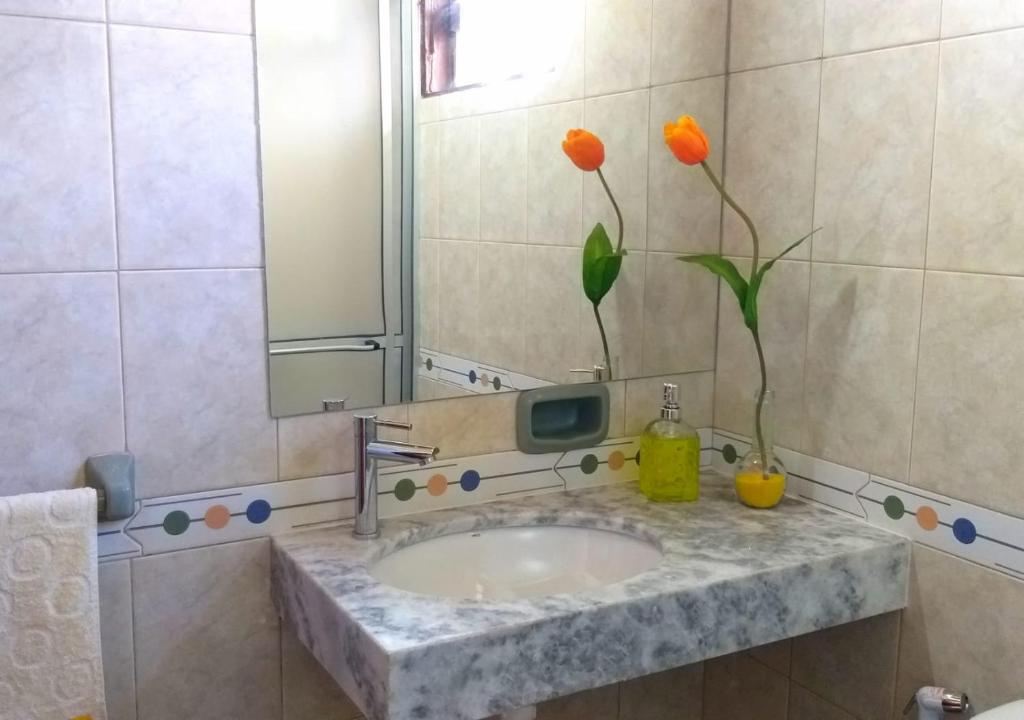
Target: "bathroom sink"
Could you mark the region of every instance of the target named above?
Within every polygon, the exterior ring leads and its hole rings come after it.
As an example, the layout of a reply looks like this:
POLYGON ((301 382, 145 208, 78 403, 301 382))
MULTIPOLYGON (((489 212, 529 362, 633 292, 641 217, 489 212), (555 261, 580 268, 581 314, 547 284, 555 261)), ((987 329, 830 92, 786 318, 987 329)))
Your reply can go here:
POLYGON ((404 590, 427 595, 476 600, 510 600, 582 591, 616 583, 655 567, 662 559, 661 548, 640 538, 612 531, 570 526, 513 526, 448 535, 423 541, 400 549, 376 562, 370 569, 371 575, 381 583, 404 590))

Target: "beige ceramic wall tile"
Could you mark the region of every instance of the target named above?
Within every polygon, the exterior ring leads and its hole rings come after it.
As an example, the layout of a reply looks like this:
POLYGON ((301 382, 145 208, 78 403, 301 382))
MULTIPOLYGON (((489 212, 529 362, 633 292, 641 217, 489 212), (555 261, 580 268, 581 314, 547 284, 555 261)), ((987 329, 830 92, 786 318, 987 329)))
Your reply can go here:
POLYGON ((111 22, 146 25, 195 30, 251 34, 253 30, 253 6, 251 0, 223 0, 213 3, 202 0, 109 0, 109 18, 111 22))
POLYGON ((480 224, 480 122, 477 117, 442 122, 440 126, 440 161, 439 215, 440 237, 448 239, 475 240, 479 238, 480 224))
POLYGON ((1024 205, 1019 201, 1024 192, 1024 145, 1021 141, 1020 108, 1024 102, 1024 29, 953 40, 943 43, 941 53, 930 225, 927 262, 928 268, 1003 273, 1024 273, 1024 257, 1019 239, 1024 232, 1024 205))
POLYGON ((610 685, 566 696, 542 703, 537 706, 537 720, 618 720, 618 701, 619 685, 610 685))
POLYGON ((651 84, 656 85, 719 75, 725 72, 728 22, 728 0, 653 0, 651 84))
POLYGON ((247 718, 253 720, 279 720, 281 716, 281 662, 278 618, 270 597, 269 540, 259 539, 133 560, 134 611, 139 719, 144 720, 222 720, 226 718, 247 718))
POLYGON ((718 252, 720 240, 721 198, 700 167, 681 164, 666 147, 664 139, 664 124, 689 114, 699 122, 709 138, 711 152, 707 162, 721 178, 724 146, 725 79, 718 77, 652 88, 649 142, 650 181, 648 205, 648 249, 675 252, 718 252))
POLYGON ((618 720, 702 720, 703 682, 703 663, 699 663, 650 675, 620 684, 619 709, 618 720))
MULTIPOLYGON (((600 312, 610 350, 616 379, 635 377, 641 374, 644 325, 642 321, 644 304, 645 254, 641 252, 632 252, 625 257, 616 283, 600 304, 600 312)), ((581 291, 579 300, 580 306, 580 334, 577 366, 584 368, 603 362, 604 354, 592 303, 581 291)))
POLYGON ((942 11, 942 36, 947 37, 1024 26, 1024 5, 1017 0, 943 0, 942 11))
POLYGON ((588 97, 647 87, 650 83, 652 0, 587 0, 586 11, 585 52, 585 90, 588 97))
POLYGON ((524 329, 525 287, 527 247, 523 245, 480 243, 479 248, 479 293, 477 323, 477 358, 479 362, 492 364, 502 368, 515 370, 523 367, 524 347, 524 329))
POLYGON ((417 443, 437 446, 439 450, 438 458, 451 458, 513 450, 516 446, 515 417, 516 393, 497 393, 490 395, 468 397, 408 405, 409 420, 413 427, 410 433, 411 440, 417 443))
MULTIPOLYGON (((587 99, 584 106, 584 126, 599 136, 605 145, 606 157, 602 171, 618 203, 624 219, 624 247, 628 249, 642 249, 646 247, 647 217, 648 144, 650 91, 643 90, 623 94, 587 99)), ((612 206, 596 172, 585 172, 584 177, 584 232, 588 234, 598 221, 603 224, 613 244, 618 242, 617 219, 612 206)))
POLYGON ((460 241, 438 241, 438 350, 447 353, 469 359, 475 358, 478 347, 477 329, 479 306, 478 279, 479 243, 460 241))
POLYGON ((283 720, 353 720, 361 715, 359 708, 345 693, 296 637, 290 626, 281 625, 281 644, 283 720))
POLYGON ((1015 351, 1024 328, 1024 279, 1018 278, 928 272, 926 276, 924 309, 917 386, 911 482, 918 486, 995 509, 1024 516, 1024 498, 1012 479, 1024 459, 1024 449, 1019 441, 1021 398, 1024 394, 1024 359, 1015 351))
POLYGON ((829 56, 937 39, 939 35, 941 0, 827 0, 825 4, 824 49, 825 55, 829 56))
POLYGON ((897 480, 906 480, 909 463, 919 323, 923 275, 921 271, 815 264, 812 270, 805 395, 807 435, 804 451, 812 455, 897 480))
POLYGON ((900 614, 895 612, 801 636, 793 640, 791 679, 863 720, 888 720, 892 710, 900 627, 900 614))
POLYGON ((681 262, 674 255, 648 252, 645 285, 643 367, 644 374, 662 374, 714 369, 715 358, 715 333, 717 298, 717 281, 712 274, 702 268, 681 262))
MULTIPOLYGON (((759 294, 760 335, 766 358, 769 387, 775 391, 775 441, 783 447, 796 448, 803 442, 804 422, 803 388, 808 315, 808 298, 811 270, 808 262, 779 261, 769 273, 759 294)), ((736 296, 727 284, 720 282, 715 397, 715 426, 748 436, 753 434, 755 395, 760 386, 760 375, 752 337, 744 323, 736 296)), ((749 261, 736 260, 737 267, 744 276, 749 275, 749 261)))
MULTIPOLYGON (((279 476, 281 480, 337 474, 351 471, 354 466, 354 426, 353 415, 358 414, 376 414, 382 419, 404 422, 408 420, 408 406, 398 405, 384 408, 295 416, 279 419, 279 476)), ((382 427, 379 431, 381 439, 407 440, 407 432, 382 427)))
POLYGON ((116 278, 113 273, 91 274, 67 274, 31 275, 0 274, 0 364, 0 425, 0 486, 4 495, 68 488, 78 484, 86 456, 124 449, 124 424, 122 403, 116 278))
POLYGON ((481 165, 480 188, 481 197, 480 238, 486 241, 509 242, 526 242, 527 144, 527 114, 525 110, 517 110, 483 117, 480 121, 481 144, 481 165))
POLYGON ((626 384, 626 416, 625 435, 630 436, 640 434, 649 422, 657 418, 662 404, 664 383, 673 383, 679 385, 679 398, 682 418, 694 428, 710 427, 712 423, 712 405, 715 388, 713 371, 706 371, 674 375, 656 376, 629 380, 626 384))
POLYGON ((582 289, 580 276, 581 248, 542 247, 529 246, 527 256, 526 295, 524 325, 525 329, 524 366, 526 374, 556 382, 571 382, 573 378, 568 371, 574 367, 578 357, 578 348, 582 289))
POLYGON ((528 239, 531 244, 568 245, 582 245, 582 196, 583 180, 582 173, 565 156, 561 146, 568 130, 580 127, 583 122, 583 102, 571 102, 529 109, 528 116, 528 150, 527 213, 528 239))
POLYGON ((103 670, 106 701, 109 720, 136 720, 136 703, 131 574, 129 562, 124 560, 99 564, 99 595, 103 670))
POLYGON ((416 248, 416 271, 418 284, 415 290, 415 311, 417 315, 416 333, 419 346, 434 349, 438 349, 439 297, 438 253, 439 241, 427 238, 420 238, 416 248))
POLYGON ((797 684, 792 682, 789 697, 789 711, 788 720, 856 720, 855 716, 850 714, 797 684))
POLYGON ((1021 698, 1020 666, 1016 659, 1024 656, 1024 583, 931 549, 914 544, 909 605, 903 616, 894 720, 899 718, 900 705, 922 685, 937 685, 966 690, 977 710, 983 711, 1021 698))
POLYGON ((774 720, 786 720, 789 682, 785 676, 752 659, 745 653, 737 653, 705 662, 704 707, 703 720, 737 720, 741 719, 774 720))
POLYGON ((937 73, 939 49, 935 43, 826 60, 823 65, 814 224, 822 229, 813 239, 813 260, 923 268, 931 175, 937 73))
POLYGON ((734 71, 796 62, 820 57, 822 50, 822 33, 825 0, 732 0, 730 51, 730 69, 734 71))
POLYGON ((440 126, 437 122, 419 125, 419 144, 416 149, 417 171, 416 180, 416 194, 414 200, 418 207, 419 230, 421 237, 437 237, 440 231, 439 224, 440 164, 440 126))
MULTIPOLYGON (((116 244, 114 234, 113 189, 106 38, 103 26, 16 17, 0 17, 0 67, 6 68, 0 78, 0 145, 4 148, 0 179, 5 191, 0 198, 0 267, 4 272, 25 271, 110 269, 116 266, 116 244)), ((51 13, 76 17, 103 13, 102 2, 78 2, 45 3, 51 13)), ((14 12, 40 12, 42 3, 5 1, 0 6, 14 12)))
POLYGON ((104 0, 0 0, 0 13, 6 13, 58 18, 63 18, 89 20, 103 20, 105 16, 104 0))
MULTIPOLYGON (((752 218, 760 233, 763 255, 775 255, 811 230, 818 114, 820 61, 734 74, 730 79, 728 115, 725 185, 736 201, 752 218)), ((737 213, 726 207, 722 248, 729 255, 751 256, 751 237, 737 213)), ((791 253, 791 258, 808 257, 808 243, 791 253)))
POLYGON ((120 275, 127 434, 128 446, 137 458, 138 496, 145 497, 275 481, 276 423, 269 415, 268 402, 263 274, 260 270, 126 272, 120 275))
POLYGON ((263 262, 259 189, 253 38, 211 33, 111 25, 109 42, 114 136, 119 266, 137 269, 169 268, 260 267, 263 262))

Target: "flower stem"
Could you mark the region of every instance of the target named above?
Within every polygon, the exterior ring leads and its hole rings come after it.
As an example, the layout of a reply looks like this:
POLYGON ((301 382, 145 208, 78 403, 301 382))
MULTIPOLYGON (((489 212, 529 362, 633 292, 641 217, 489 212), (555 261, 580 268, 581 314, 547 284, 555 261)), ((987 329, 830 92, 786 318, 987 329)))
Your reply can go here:
POLYGON ((757 399, 755 415, 755 434, 761 461, 763 479, 767 480, 769 475, 767 456, 768 452, 765 446, 762 419, 762 412, 767 390, 767 382, 766 363, 759 335, 759 330, 751 330, 758 358, 761 382, 757 399))
POLYGON ((756 229, 751 219, 747 214, 736 202, 726 190, 708 165, 706 161, 702 161, 701 165, 711 182, 726 202, 743 220, 752 236, 753 250, 753 259, 751 267, 751 281, 755 277, 759 264, 759 237, 756 229))
POLYGON ((616 254, 621 254, 623 245, 624 235, 624 229, 623 218, 618 204, 603 174, 601 168, 597 168, 597 174, 612 205, 616 214, 618 225, 618 241, 616 249, 616 254))
MULTIPOLYGON (((760 375, 760 387, 757 398, 755 414, 755 439, 758 445, 761 462, 763 479, 768 479, 769 471, 767 464, 768 449, 765 447, 762 416, 764 402, 767 390, 767 377, 765 357, 758 330, 755 322, 755 327, 751 331, 758 359, 760 375)), ((701 165, 709 179, 725 201, 740 217, 746 225, 751 235, 753 248, 753 254, 750 273, 750 283, 752 284, 759 268, 759 237, 753 222, 749 216, 736 202, 726 190, 723 185, 715 175, 706 161, 702 161, 701 165)))
POLYGON ((613 373, 608 342, 606 333, 601 315, 599 309, 599 304, 593 303, 592 305, 600 335, 603 351, 608 380, 613 380, 613 373))

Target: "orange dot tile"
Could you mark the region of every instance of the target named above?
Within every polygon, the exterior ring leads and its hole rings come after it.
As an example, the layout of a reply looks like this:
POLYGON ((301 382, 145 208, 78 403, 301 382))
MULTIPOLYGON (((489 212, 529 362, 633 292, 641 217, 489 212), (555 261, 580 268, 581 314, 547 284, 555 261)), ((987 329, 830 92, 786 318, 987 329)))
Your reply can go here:
POLYGON ((226 506, 218 504, 210 507, 206 512, 204 516, 205 523, 210 529, 219 530, 226 526, 230 520, 231 515, 229 510, 226 506))
POLYGON ((917 509, 916 519, 919 526, 924 530, 931 531, 937 528, 939 520, 936 512, 931 506, 923 506, 917 509))
POLYGON ((608 465, 611 470, 615 471, 619 470, 623 467, 625 460, 623 453, 619 451, 613 451, 608 458, 608 465))
POLYGON ((427 484, 427 491, 432 496, 439 496, 445 493, 448 487, 447 477, 442 474, 435 474, 428 479, 427 484))

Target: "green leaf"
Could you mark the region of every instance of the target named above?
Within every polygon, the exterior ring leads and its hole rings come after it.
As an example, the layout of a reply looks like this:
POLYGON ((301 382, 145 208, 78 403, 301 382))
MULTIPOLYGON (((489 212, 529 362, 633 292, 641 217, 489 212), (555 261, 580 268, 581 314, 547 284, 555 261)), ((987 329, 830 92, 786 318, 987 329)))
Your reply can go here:
POLYGON ((732 262, 718 255, 709 254, 682 256, 677 259, 682 261, 703 266, 727 282, 732 289, 738 300, 741 311, 744 307, 745 300, 748 294, 748 284, 732 262))
POLYGON ((820 230, 820 227, 813 230, 789 246, 776 256, 763 264, 753 276, 749 285, 746 301, 741 304, 743 311, 745 325, 751 330, 756 332, 758 328, 758 311, 757 298, 765 276, 775 263, 797 247, 820 230))
POLYGON ((620 272, 624 253, 616 254, 603 224, 598 223, 591 232, 584 246, 582 266, 582 277, 584 293, 591 302, 597 306, 612 288, 620 272))

